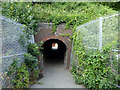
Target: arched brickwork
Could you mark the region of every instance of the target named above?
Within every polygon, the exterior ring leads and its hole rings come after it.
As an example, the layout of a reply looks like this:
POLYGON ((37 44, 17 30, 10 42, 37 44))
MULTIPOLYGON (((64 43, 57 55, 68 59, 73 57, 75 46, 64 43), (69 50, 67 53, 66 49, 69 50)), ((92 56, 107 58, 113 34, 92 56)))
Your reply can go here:
POLYGON ((64 42, 66 46, 66 43, 63 37, 62 36, 58 36, 52 35, 54 36, 49 36, 42 39, 43 43, 44 42, 50 39, 57 39, 63 42, 63 44, 64 42))
POLYGON ((52 23, 39 23, 39 27, 40 29, 36 35, 34 35, 35 39, 35 41, 38 45, 40 41, 44 41, 44 42, 50 39, 57 39, 61 41, 66 45, 67 49, 64 62, 66 70, 67 69, 69 69, 70 63, 71 49, 71 45, 70 38, 66 36, 60 36, 63 34, 68 34, 72 35, 72 30, 69 29, 65 30, 65 24, 61 24, 57 26, 57 29, 55 33, 53 35, 52 30, 52 23))

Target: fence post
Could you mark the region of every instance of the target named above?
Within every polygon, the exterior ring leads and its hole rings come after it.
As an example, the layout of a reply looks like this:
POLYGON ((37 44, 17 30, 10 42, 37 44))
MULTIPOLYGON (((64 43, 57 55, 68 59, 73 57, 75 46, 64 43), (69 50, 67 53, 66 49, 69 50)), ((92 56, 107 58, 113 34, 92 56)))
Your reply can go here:
POLYGON ((0 31, 0 90, 2 89, 2 83, 3 85, 2 80, 3 82, 2 77, 2 20, 0 20, 0 28, 1 26, 0 31))
POLYGON ((73 52, 73 40, 72 42, 71 52, 70 61, 70 69, 72 65, 72 64, 73 52))
POLYGON ((102 22, 103 18, 101 16, 99 19, 99 50, 103 49, 102 48, 102 22))
POLYGON ((32 43, 35 43, 34 34, 32 36, 32 43))

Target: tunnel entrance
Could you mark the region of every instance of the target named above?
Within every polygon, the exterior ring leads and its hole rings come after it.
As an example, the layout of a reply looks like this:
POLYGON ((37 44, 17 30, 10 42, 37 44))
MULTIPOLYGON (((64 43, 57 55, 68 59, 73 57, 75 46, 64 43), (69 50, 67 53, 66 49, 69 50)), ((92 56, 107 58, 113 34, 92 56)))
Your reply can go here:
POLYGON ((43 45, 43 49, 44 47, 43 52, 43 59, 45 63, 58 63, 59 62, 64 64, 65 55, 67 47, 66 46, 63 41, 56 39, 50 39, 46 41, 45 41, 43 45))

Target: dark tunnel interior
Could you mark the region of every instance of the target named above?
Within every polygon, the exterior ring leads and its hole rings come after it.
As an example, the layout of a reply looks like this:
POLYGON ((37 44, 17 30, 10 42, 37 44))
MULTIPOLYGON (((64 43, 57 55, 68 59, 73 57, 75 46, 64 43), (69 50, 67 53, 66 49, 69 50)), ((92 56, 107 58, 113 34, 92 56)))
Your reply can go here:
POLYGON ((45 63, 54 63, 59 62, 64 63, 64 60, 67 47, 65 46, 67 45, 63 44, 65 43, 60 40, 56 39, 50 39, 46 41, 45 41, 43 45, 43 49, 44 47, 43 52, 43 58, 45 63), (56 47, 55 46, 59 47, 56 49, 52 49, 52 47, 56 47), (56 44, 57 42, 57 46, 56 44))

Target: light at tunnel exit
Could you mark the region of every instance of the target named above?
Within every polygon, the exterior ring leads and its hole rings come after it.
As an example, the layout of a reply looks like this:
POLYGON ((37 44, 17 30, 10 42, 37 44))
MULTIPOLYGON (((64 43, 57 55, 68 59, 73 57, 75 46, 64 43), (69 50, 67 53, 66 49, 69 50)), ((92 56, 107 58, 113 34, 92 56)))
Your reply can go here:
POLYGON ((64 60, 66 53, 65 55, 67 48, 64 42, 60 40, 56 39, 50 39, 46 41, 45 41, 43 45, 43 49, 44 47, 43 52, 43 58, 45 62, 51 62, 51 63, 55 61, 55 62, 58 61, 63 62, 64 64, 64 60))
POLYGON ((56 43, 52 43, 52 48, 53 50, 57 50, 58 48, 58 44, 56 43))

